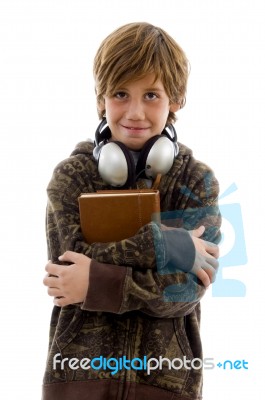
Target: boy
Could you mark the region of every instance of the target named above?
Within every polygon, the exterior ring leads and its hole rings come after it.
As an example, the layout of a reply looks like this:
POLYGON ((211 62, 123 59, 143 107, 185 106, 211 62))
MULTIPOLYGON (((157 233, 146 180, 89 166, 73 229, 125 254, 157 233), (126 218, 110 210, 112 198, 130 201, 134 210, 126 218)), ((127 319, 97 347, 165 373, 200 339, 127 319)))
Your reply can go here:
POLYGON ((79 143, 70 158, 61 162, 55 169, 48 187, 47 230, 48 251, 50 260, 46 267, 47 274, 44 279, 49 295, 54 297, 55 306, 51 318, 49 351, 43 389, 43 400, 78 400, 147 399, 200 399, 202 394, 202 354, 199 330, 200 318, 200 300, 214 277, 217 267, 218 249, 217 244, 220 238, 220 215, 217 202, 218 184, 208 166, 195 160, 190 149, 177 142, 173 124, 176 120, 175 113, 184 105, 188 74, 188 62, 184 53, 175 41, 163 30, 147 23, 132 23, 121 27, 109 35, 102 43, 95 57, 94 72, 99 117, 103 120, 96 133, 95 147, 91 141, 79 143), (179 215, 172 227, 151 223, 141 228, 134 237, 117 242, 87 244, 82 237, 79 218, 78 199, 81 193, 114 188, 150 188, 154 183, 159 186, 161 211, 179 215), (106 162, 113 154, 119 161, 106 162))

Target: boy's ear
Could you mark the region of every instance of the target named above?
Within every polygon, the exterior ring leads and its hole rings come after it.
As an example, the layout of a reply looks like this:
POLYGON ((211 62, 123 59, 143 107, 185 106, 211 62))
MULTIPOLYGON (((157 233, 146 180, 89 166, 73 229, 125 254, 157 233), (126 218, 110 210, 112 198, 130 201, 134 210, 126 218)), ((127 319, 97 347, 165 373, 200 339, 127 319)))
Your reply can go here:
POLYGON ((181 107, 179 103, 173 103, 171 104, 170 105, 169 111, 170 110, 172 112, 177 112, 180 108, 181 107))

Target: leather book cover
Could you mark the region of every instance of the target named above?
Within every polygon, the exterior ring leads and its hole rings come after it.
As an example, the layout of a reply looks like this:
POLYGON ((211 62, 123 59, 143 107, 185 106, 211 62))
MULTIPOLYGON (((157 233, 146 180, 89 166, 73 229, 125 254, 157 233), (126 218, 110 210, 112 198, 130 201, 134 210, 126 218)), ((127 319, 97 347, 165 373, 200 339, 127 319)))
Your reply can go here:
POLYGON ((90 244, 96 242, 106 242, 117 241, 134 236, 141 227, 153 221, 159 222, 160 214, 160 199, 158 190, 146 189, 141 190, 113 190, 100 191, 92 193, 84 193, 79 198, 80 223, 82 232, 86 242, 90 244))

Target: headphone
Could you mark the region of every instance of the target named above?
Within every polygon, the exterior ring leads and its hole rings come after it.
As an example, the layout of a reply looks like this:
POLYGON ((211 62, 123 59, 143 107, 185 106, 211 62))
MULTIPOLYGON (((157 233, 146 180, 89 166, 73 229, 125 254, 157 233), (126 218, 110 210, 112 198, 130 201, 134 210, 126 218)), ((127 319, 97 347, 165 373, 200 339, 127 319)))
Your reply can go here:
POLYGON ((106 118, 103 118, 96 130, 95 137, 93 155, 98 163, 98 170, 103 180, 107 183, 114 187, 131 188, 135 183, 137 178, 141 177, 149 179, 155 179, 158 174, 164 175, 169 171, 173 164, 174 160, 178 155, 179 149, 177 142, 177 135, 173 125, 167 125, 160 135, 155 135, 149 139, 139 153, 139 157, 136 166, 132 155, 130 151, 122 142, 116 141, 108 141, 111 137, 111 132, 107 123, 106 118))

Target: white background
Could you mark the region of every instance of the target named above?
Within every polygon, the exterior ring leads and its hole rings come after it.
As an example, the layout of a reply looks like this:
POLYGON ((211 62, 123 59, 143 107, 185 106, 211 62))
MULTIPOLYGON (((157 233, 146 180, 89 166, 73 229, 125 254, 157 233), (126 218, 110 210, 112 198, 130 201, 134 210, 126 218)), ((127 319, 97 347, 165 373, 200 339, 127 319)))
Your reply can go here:
MULTIPOLYGON (((210 289, 202 303, 202 333, 205 357, 212 357, 216 360, 248 360, 249 370, 222 370, 217 368, 205 372, 204 400, 262 398, 264 341, 261 325, 264 318, 263 303, 264 258, 262 238, 264 218, 264 207, 263 175, 264 167, 261 137, 264 131, 265 83, 264 75, 265 15, 263 0, 185 0, 135 0, 131 1, 105 0, 0 0, 0 147, 1 195, 0 199, 1 291, 0 363, 1 369, 0 399, 39 399, 48 342, 48 329, 52 302, 42 284, 46 259, 46 248, 44 227, 47 183, 56 164, 69 155, 76 143, 93 135, 98 120, 96 111, 92 70, 93 57, 102 39, 118 26, 135 21, 147 21, 162 27, 175 38, 185 51, 191 63, 191 68, 186 107, 180 111, 176 127, 180 141, 191 147, 196 157, 209 164, 215 170, 223 193, 233 182, 239 187, 237 191, 223 199, 222 203, 239 203, 242 211, 248 260, 245 265, 227 268, 224 276, 242 281, 247 289, 245 297, 214 298, 210 289)), ((226 248, 233 247, 232 235, 226 233, 226 248)))

